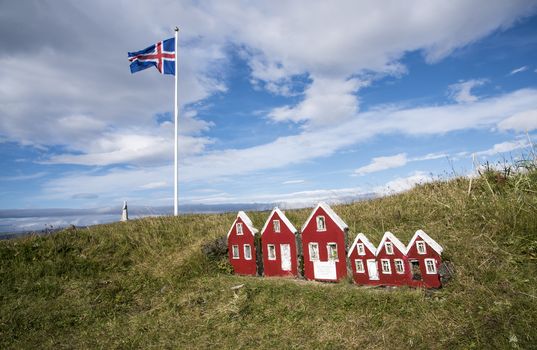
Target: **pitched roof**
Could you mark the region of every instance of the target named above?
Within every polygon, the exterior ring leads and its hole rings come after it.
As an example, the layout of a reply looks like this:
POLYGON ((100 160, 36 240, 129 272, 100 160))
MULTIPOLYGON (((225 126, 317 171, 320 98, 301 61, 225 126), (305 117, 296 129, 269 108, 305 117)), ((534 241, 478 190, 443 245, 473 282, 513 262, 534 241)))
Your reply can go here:
POLYGON ((441 254, 443 250, 443 248, 433 239, 429 236, 422 230, 417 230, 416 232, 410 241, 406 249, 406 255, 410 249, 415 242, 418 237, 422 239, 424 241, 434 250, 439 254, 441 254))
POLYGON ((348 252, 348 256, 349 258, 351 254, 358 242, 359 241, 361 241, 370 251, 374 256, 376 253, 376 249, 375 247, 368 239, 363 233, 359 233, 356 237, 350 248, 348 252))
POLYGON ((305 229, 313 217, 316 211, 320 208, 322 208, 327 214, 336 224, 343 231, 347 229, 348 229, 348 227, 346 223, 335 213, 329 205, 324 202, 319 202, 317 206, 313 209, 310 215, 302 227, 301 230, 302 232, 305 229))
POLYGON ((254 227, 252 222, 248 216, 243 211, 239 211, 236 218, 227 234, 227 238, 230 235, 236 223, 238 218, 240 218, 249 229, 253 236, 254 235, 259 231, 254 227))
POLYGON ((385 241, 389 239, 401 253, 406 254, 406 248, 402 242, 390 232, 388 231, 387 231, 382 238, 382 239, 378 247, 375 255, 378 255, 384 245, 385 241))
POLYGON ((278 216, 289 229, 293 234, 297 233, 297 230, 294 226, 288 219, 282 211, 277 207, 275 207, 270 214, 261 231, 262 235, 269 223, 271 218, 272 218, 274 214, 275 212, 278 216))

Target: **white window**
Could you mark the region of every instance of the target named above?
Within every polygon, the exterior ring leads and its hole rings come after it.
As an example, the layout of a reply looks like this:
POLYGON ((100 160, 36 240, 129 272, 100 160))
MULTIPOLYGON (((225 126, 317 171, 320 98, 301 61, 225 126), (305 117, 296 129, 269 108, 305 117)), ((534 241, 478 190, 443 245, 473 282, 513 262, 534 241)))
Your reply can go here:
POLYGON ((382 272, 385 274, 391 274, 391 270, 390 261, 389 259, 381 259, 382 268, 382 272))
POLYGON ((237 245, 232 245, 232 255, 233 259, 239 259, 239 246, 237 245))
POLYGON ((268 244, 267 246, 268 256, 268 260, 276 260, 276 254, 275 245, 271 244, 268 244))
POLYGON ((317 227, 317 231, 326 231, 326 226, 325 217, 323 216, 318 216, 316 217, 317 227))
POLYGON ((252 259, 251 250, 251 246, 249 244, 245 244, 247 245, 244 245, 244 257, 246 260, 250 260, 252 259))
POLYGON ((237 223, 236 225, 236 229, 237 235, 243 235, 243 230, 242 223, 237 223))
POLYGON ((426 254, 426 246, 424 241, 417 241, 416 244, 418 254, 426 254))
POLYGON ((309 253, 310 261, 318 261, 319 259, 319 252, 318 243, 309 243, 309 253))
POLYGON ((355 260, 355 264, 356 272, 359 273, 365 273, 364 265, 362 260, 361 259, 357 259, 355 260))
POLYGON ((386 254, 391 255, 393 255, 394 254, 393 249, 393 244, 390 242, 386 242, 385 245, 386 250, 386 254))
POLYGON ((274 232, 279 233, 280 231, 280 221, 278 220, 273 220, 273 224, 274 232))
POLYGON ((338 256, 337 248, 337 244, 335 243, 329 243, 327 244, 328 260, 331 261, 339 261, 338 256))
POLYGON ((365 248, 363 243, 358 243, 357 246, 357 251, 358 255, 365 255, 365 248))
POLYGON ((435 261, 434 259, 425 259, 426 270, 427 274, 435 274, 437 273, 435 261))
POLYGON ((395 259, 394 261, 395 265, 395 269, 398 274, 403 274, 405 272, 404 268, 404 264, 402 259, 395 259))

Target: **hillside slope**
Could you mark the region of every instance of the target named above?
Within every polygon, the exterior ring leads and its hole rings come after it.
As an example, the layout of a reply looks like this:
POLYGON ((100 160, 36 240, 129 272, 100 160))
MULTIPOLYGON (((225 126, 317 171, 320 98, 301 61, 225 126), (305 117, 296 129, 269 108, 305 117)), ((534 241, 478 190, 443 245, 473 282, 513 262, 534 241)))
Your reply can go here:
MULTIPOLYGON (((186 348, 213 347, 236 348, 313 347, 419 348, 533 348, 537 341, 537 172, 533 170, 513 176, 489 172, 474 181, 469 195, 467 178, 422 185, 409 192, 389 197, 333 207, 351 228, 349 240, 362 231, 377 245, 385 229, 392 231, 406 244, 416 229, 423 229, 444 246, 444 259, 452 261, 456 270, 455 278, 444 288, 435 292, 406 288, 391 289, 356 287, 346 281, 338 284, 324 284, 290 279, 239 277, 227 274, 225 261, 213 261, 204 256, 200 249, 203 244, 227 233, 235 214, 148 218, 134 221, 59 232, 45 237, 30 237, 0 242, 0 348, 186 348), (240 284, 245 286, 235 291, 230 288, 240 284)), ((308 209, 286 212, 293 223, 300 227, 308 215, 308 209)), ((263 225, 267 212, 248 213, 258 228, 263 225)))

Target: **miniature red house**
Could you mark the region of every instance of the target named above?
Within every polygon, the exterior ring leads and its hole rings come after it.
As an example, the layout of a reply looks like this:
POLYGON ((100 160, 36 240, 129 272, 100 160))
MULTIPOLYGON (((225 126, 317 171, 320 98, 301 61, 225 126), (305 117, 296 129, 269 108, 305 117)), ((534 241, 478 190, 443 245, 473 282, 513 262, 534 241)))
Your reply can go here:
POLYGON ((351 266, 352 276, 355 283, 361 285, 376 285, 380 284, 380 281, 378 267, 376 256, 376 248, 367 238, 363 233, 359 233, 350 248, 348 254, 349 261, 351 266))
POLYGON ((422 286, 430 288, 439 288, 441 285, 440 277, 438 272, 441 262, 441 255, 443 248, 423 231, 418 229, 407 246, 406 254, 410 265, 411 278, 410 285, 417 286, 422 286))
POLYGON ((401 241, 394 236, 391 232, 386 232, 383 237, 377 249, 376 255, 379 269, 380 284, 389 286, 408 285, 410 281, 411 277, 407 261, 406 252, 406 248, 401 241))
POLYGON ((298 263, 297 256, 296 229, 281 210, 276 207, 271 213, 261 231, 261 240, 263 255, 264 276, 298 276, 298 263))
POLYGON ((227 237, 229 260, 234 269, 234 273, 242 275, 256 275, 257 272, 255 241, 255 234, 259 231, 254 228, 252 223, 248 216, 243 211, 239 211, 236 219, 228 232, 227 237))
POLYGON ((303 226, 301 232, 304 263, 304 277, 311 280, 330 281, 339 281, 347 276, 346 257, 346 242, 345 238, 348 227, 342 219, 325 203, 321 202, 315 207, 303 226))

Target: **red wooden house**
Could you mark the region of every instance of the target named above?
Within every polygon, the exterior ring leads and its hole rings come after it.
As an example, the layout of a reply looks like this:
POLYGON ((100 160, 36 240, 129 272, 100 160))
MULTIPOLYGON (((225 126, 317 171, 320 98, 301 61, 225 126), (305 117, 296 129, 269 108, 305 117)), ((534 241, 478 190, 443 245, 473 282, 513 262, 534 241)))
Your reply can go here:
POLYGON ((255 234, 259 231, 254 228, 252 222, 249 218, 243 211, 239 211, 236 219, 228 232, 227 237, 229 260, 234 269, 234 273, 242 275, 256 275, 257 272, 255 241, 255 234))
POLYGON ((376 285, 380 284, 378 265, 376 257, 376 248, 367 238, 363 233, 359 233, 355 239, 349 250, 348 256, 351 267, 353 280, 356 284, 363 285, 376 285))
POLYGON ((430 288, 439 288, 441 285, 440 277, 438 272, 441 262, 441 255, 443 248, 423 231, 419 229, 414 235, 408 245, 406 250, 406 254, 410 265, 411 278, 410 285, 417 286, 422 286, 430 288))
POLYGON ((346 242, 345 238, 348 227, 342 219, 325 203, 321 202, 315 207, 302 227, 301 233, 304 262, 304 277, 310 280, 333 281, 339 281, 347 276, 346 257, 346 242))
POLYGON ((298 276, 297 243, 296 238, 297 230, 277 206, 271 213, 261 231, 261 240, 263 255, 264 276, 298 276))
POLYGON ((376 255, 379 269, 380 284, 389 286, 404 285, 408 285, 411 279, 411 275, 407 261, 406 252, 406 248, 401 241, 394 236, 391 232, 386 232, 383 237, 377 249, 376 255))

